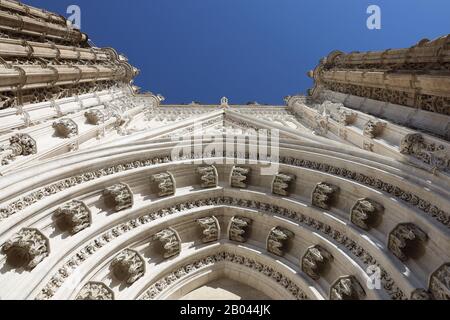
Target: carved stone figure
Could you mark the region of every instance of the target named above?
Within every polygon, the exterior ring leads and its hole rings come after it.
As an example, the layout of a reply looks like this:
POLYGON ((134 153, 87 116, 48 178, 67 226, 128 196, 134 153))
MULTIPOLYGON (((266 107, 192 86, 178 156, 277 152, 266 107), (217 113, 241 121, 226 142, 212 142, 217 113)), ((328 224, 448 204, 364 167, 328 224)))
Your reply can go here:
POLYGON ((446 263, 436 270, 432 275, 430 279, 430 284, 429 289, 435 299, 440 300, 450 300, 450 263, 446 263))
POLYGON ((175 180, 172 174, 168 172, 164 172, 162 173, 154 174, 151 179, 152 181, 157 183, 159 191, 158 195, 161 197, 167 196, 175 194, 176 186, 175 180))
POLYGON ((63 219, 63 226, 70 230, 71 234, 75 234, 83 230, 91 225, 91 213, 89 209, 85 203, 81 201, 77 200, 73 200, 56 209, 55 216, 63 219))
POLYGON ((136 251, 129 249, 125 249, 116 256, 111 263, 111 267, 116 278, 119 280, 131 285, 144 275, 145 271, 145 264, 144 260, 136 251))
POLYGON ((220 231, 220 226, 218 221, 216 217, 212 216, 213 217, 208 217, 197 219, 197 223, 200 225, 203 230, 203 235, 202 242, 205 243, 216 241, 219 239, 220 231))
POLYGON ((282 196, 288 196, 289 194, 288 190, 291 184, 291 183, 295 181, 296 177, 295 175, 289 174, 280 173, 276 175, 275 175, 273 180, 272 183, 272 193, 282 196))
POLYGON ((2 252, 7 255, 7 263, 16 268, 23 268, 27 270, 32 270, 43 260, 48 256, 50 251, 48 239, 37 229, 23 228, 2 246, 2 252))
POLYGON ((405 224, 400 224, 391 232, 389 236, 388 247, 390 251, 402 261, 406 261, 409 257, 409 255, 417 249, 416 246, 423 242, 425 242, 428 238, 425 232, 415 225, 411 223, 403 223, 405 224))
POLYGON ((218 174, 217 170, 214 166, 210 166, 202 167, 198 167, 197 169, 197 173, 200 174, 202 183, 201 184, 202 188, 212 188, 217 187, 218 183, 218 174))
POLYGON ((385 125, 381 122, 372 120, 369 120, 364 126, 363 130, 363 134, 366 136, 370 138, 374 138, 378 136, 382 131, 385 125))
POLYGON ((339 191, 339 187, 335 186, 331 184, 321 182, 317 184, 312 194, 312 205, 327 210, 329 210, 332 203, 333 202, 337 192, 339 191))
POLYGON ((84 113, 87 120, 90 124, 97 125, 106 121, 108 118, 105 112, 99 109, 98 109, 92 108, 94 109, 90 109, 84 113))
POLYGON ((127 209, 133 207, 133 194, 129 186, 123 183, 119 183, 105 189, 103 193, 106 197, 105 201, 108 202, 111 200, 114 204, 115 211, 119 211, 127 209))
POLYGON ((339 123, 345 126, 350 125, 354 123, 357 117, 357 114, 349 111, 343 110, 339 110, 338 114, 339 118, 339 123))
POLYGON ((53 127, 58 135, 63 137, 66 138, 70 138, 75 136, 78 135, 78 126, 72 119, 68 118, 63 118, 65 119, 60 119, 56 121, 53 123, 53 127))
POLYGON ((230 178, 230 183, 231 187, 238 188, 246 188, 248 184, 246 184, 250 170, 249 168, 245 168, 234 166, 232 167, 230 178))
POLYGON ((358 280, 353 276, 346 276, 341 278, 333 284, 331 288, 330 299, 333 300, 359 300, 363 299, 366 295, 364 290, 358 280))
POLYGON ((372 200, 365 198, 358 200, 355 204, 351 210, 350 217, 351 222, 361 228, 367 230, 371 229, 371 225, 380 213, 384 210, 383 206, 372 200))
POLYGON ((267 241, 267 250, 272 253, 279 256, 283 256, 284 255, 283 248, 287 241, 294 237, 294 233, 291 231, 285 228, 279 227, 276 227, 272 228, 269 234, 267 241))
POLYGON ((153 240, 159 241, 162 244, 164 251, 163 257, 167 259, 180 253, 181 247, 180 241, 176 231, 170 228, 161 231, 157 233, 153 236, 153 240))
POLYGON ((318 245, 308 248, 305 254, 302 259, 302 271, 315 280, 319 279, 321 273, 325 267, 333 258, 331 254, 326 250, 322 247, 318 245))
POLYGON ((107 286, 103 283, 99 282, 87 282, 82 288, 78 294, 76 298, 76 300, 114 300, 114 294, 112 290, 107 286))
POLYGON ((245 235, 248 229, 252 222, 252 220, 248 218, 237 216, 235 216, 231 218, 229 228, 229 238, 230 240, 239 242, 243 243, 247 240, 246 239, 245 235))

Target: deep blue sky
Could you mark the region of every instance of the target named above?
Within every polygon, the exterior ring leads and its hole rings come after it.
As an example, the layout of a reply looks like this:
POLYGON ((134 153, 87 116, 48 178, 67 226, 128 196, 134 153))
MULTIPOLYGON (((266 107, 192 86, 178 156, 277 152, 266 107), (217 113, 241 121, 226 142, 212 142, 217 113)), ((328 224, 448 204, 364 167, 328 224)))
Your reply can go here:
POLYGON ((283 104, 283 96, 306 92, 313 82, 305 76, 307 71, 315 67, 319 59, 335 49, 346 51, 382 50, 390 48, 409 47, 423 38, 434 38, 450 32, 450 0, 185 0, 23 0, 28 4, 36 6, 68 16, 65 9, 72 4, 78 4, 82 11, 82 31, 87 33, 97 46, 111 46, 127 56, 132 64, 141 69, 141 75, 134 81, 144 90, 164 94, 167 103, 188 103, 195 100, 204 103, 217 103, 222 96, 227 96, 233 104, 255 101, 270 104, 283 104), (382 12, 382 30, 369 30, 366 26, 366 9, 371 4, 380 5, 382 12))

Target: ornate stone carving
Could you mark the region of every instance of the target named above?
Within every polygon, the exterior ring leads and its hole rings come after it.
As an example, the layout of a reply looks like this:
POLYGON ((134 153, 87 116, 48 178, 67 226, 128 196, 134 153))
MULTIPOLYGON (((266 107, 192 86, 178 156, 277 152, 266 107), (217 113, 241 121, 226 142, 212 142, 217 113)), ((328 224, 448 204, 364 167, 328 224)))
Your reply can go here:
POLYGON ((6 254, 8 264, 16 268, 24 268, 27 270, 32 270, 43 260, 48 256, 50 251, 48 239, 37 229, 23 228, 2 246, 2 252, 6 254))
POLYGON ((415 289, 411 294, 411 300, 433 300, 433 298, 432 294, 428 291, 424 289, 415 289))
POLYGON ((386 124, 379 121, 369 120, 364 126, 363 131, 363 135, 368 137, 371 138, 375 138, 379 135, 380 135, 382 131, 386 124))
POLYGON ((322 247, 318 245, 308 248, 305 254, 302 259, 302 271, 315 280, 319 279, 321 273, 325 267, 333 258, 331 254, 326 250, 322 247))
POLYGON ((268 236, 267 241, 267 250, 272 253, 279 256, 283 256, 284 255, 283 248, 287 241, 294 237, 295 234, 291 231, 285 228, 279 227, 276 227, 272 228, 268 236))
POLYGON ((231 187, 236 188, 247 188, 247 181, 250 170, 249 168, 245 168, 234 166, 233 167, 230 176, 230 183, 231 187))
POLYGON ((365 198, 358 200, 352 208, 350 215, 350 219, 352 223, 363 229, 368 230, 370 229, 373 222, 377 217, 384 209, 383 206, 372 200, 365 198))
POLYGON ((97 125, 106 121, 108 118, 106 114, 106 113, 99 109, 90 109, 84 113, 87 120, 90 124, 97 125))
POLYGON ((329 210, 331 205, 333 202, 337 192, 339 191, 339 187, 335 186, 331 184, 320 182, 322 183, 318 183, 313 191, 312 196, 312 205, 327 210, 329 210))
POLYGON ((197 173, 200 174, 202 183, 201 184, 202 188, 213 188, 218 186, 218 174, 217 170, 214 166, 210 165, 212 166, 198 167, 197 169, 197 173))
POLYGON ((159 241, 162 245, 164 250, 163 257, 167 259, 168 258, 172 257, 179 254, 181 249, 181 246, 179 237, 175 230, 169 228, 161 231, 157 233, 153 236, 153 240, 155 241, 159 241))
POLYGON ((118 254, 111 262, 111 268, 115 277, 119 280, 131 285, 144 275, 145 271, 145 262, 143 258, 135 251, 130 249, 125 249, 118 254))
POLYGON ((78 126, 72 119, 68 118, 63 118, 65 119, 60 119, 56 121, 52 125, 58 135, 65 138, 70 138, 78 135, 78 126))
POLYGON ((288 196, 289 194, 288 190, 292 182, 294 182, 296 178, 296 176, 291 174, 280 173, 276 175, 275 175, 272 182, 272 193, 277 195, 284 196, 288 196))
POLYGON ((155 174, 151 177, 152 182, 156 182, 158 184, 158 188, 159 190, 158 195, 161 197, 167 196, 176 194, 175 193, 176 187, 176 183, 174 178, 172 174, 168 172, 165 172, 161 173, 155 174))
POLYGON ((345 126, 353 124, 356 120, 357 116, 357 114, 346 110, 339 110, 338 112, 338 116, 339 122, 340 124, 345 126))
POLYGON ((315 115, 313 127, 314 127, 314 133, 321 136, 325 136, 328 134, 329 128, 329 117, 324 111, 324 114, 319 114, 315 115))
POLYGON ((10 145, 10 149, 14 151, 13 152, 14 156, 18 156, 21 155, 25 156, 38 153, 37 152, 37 146, 35 141, 32 137, 27 134, 18 133, 13 136, 9 139, 10 145))
POLYGON ((203 235, 202 242, 205 243, 213 242, 218 240, 220 235, 220 226, 218 221, 216 217, 213 216, 197 219, 197 223, 200 225, 203 230, 203 235))
POLYGON ((432 274, 430 281, 429 289, 433 295, 434 298, 438 300, 450 300, 450 262, 443 265, 432 274))
POLYGON ((112 201, 114 204, 115 211, 119 211, 127 209, 133 207, 133 194, 129 186, 123 183, 119 183, 107 188, 103 192, 106 198, 106 202, 112 201))
POLYGON ((373 152, 374 150, 374 144, 368 141, 363 141, 363 149, 367 151, 373 152))
POLYGON ((83 230, 91 225, 91 213, 89 209, 85 203, 81 201, 77 200, 73 200, 58 208, 55 213, 55 216, 63 219, 63 226, 70 230, 71 234, 75 234, 83 230))
POLYGON ((76 300, 114 300, 114 294, 112 290, 107 286, 103 283, 99 282, 87 282, 82 288, 78 294, 76 298, 76 300))
POLYGON ((243 243, 247 241, 245 236, 248 228, 251 225, 252 221, 251 219, 239 216, 235 216, 231 218, 229 226, 229 232, 228 232, 230 240, 239 242, 243 243))
POLYGON ((210 255, 183 266, 175 270, 165 277, 158 280, 153 284, 150 287, 140 299, 143 300, 148 300, 157 299, 160 294, 162 293, 172 285, 182 280, 190 274, 200 269, 222 262, 236 264, 240 266, 260 273, 271 279, 290 292, 293 297, 299 300, 307 300, 309 298, 297 284, 287 276, 275 270, 269 266, 250 258, 233 253, 225 252, 220 252, 213 255, 210 255))
POLYGON ((359 300, 363 299, 366 295, 364 290, 358 280, 353 276, 345 276, 336 281, 331 287, 330 300, 359 300))
POLYGON ((388 247, 390 251, 402 261, 406 261, 411 253, 411 252, 415 251, 417 245, 422 242, 425 242, 428 238, 425 232, 415 225, 411 223, 403 223, 405 224, 400 224, 390 233, 388 243, 388 247))

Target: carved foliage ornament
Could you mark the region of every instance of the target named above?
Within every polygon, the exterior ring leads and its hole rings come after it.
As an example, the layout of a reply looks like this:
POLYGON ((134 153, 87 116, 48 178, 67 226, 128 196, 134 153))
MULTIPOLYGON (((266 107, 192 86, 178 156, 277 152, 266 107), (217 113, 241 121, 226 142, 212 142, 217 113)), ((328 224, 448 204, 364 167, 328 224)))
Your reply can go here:
POLYGON ((318 245, 306 249, 308 250, 303 257, 301 263, 302 261, 302 271, 315 280, 319 279, 321 273, 325 267, 333 258, 331 254, 326 250, 322 247, 318 245))
POLYGON ((60 119, 56 121, 52 125, 58 135, 63 137, 66 138, 70 138, 75 136, 78 135, 78 126, 72 119, 68 118, 63 118, 65 119, 60 119))
POLYGON ((351 222, 361 228, 365 230, 369 230, 374 221, 384 209, 383 206, 372 200, 365 198, 358 200, 351 210, 350 217, 351 222))
POLYGON ((277 195, 284 196, 288 196, 289 194, 288 190, 289 190, 290 185, 295 181, 296 177, 297 176, 290 174, 280 173, 276 175, 275 175, 272 182, 272 193, 277 195))
POLYGON ((419 244, 425 242, 428 238, 426 233, 422 231, 419 227, 411 223, 403 223, 405 224, 400 224, 390 233, 388 241, 388 247, 390 251, 402 261, 405 261, 409 258, 410 254, 414 252, 419 244))
POLYGON ((129 249, 125 249, 116 256, 111 263, 111 267, 115 276, 118 280, 126 282, 128 284, 132 284, 144 275, 145 271, 145 263, 143 259, 136 251, 129 249))
POLYGON ((201 184, 202 188, 212 188, 217 187, 218 183, 218 174, 217 170, 214 166, 210 165, 212 166, 198 167, 197 169, 197 173, 200 174, 202 183, 201 184))
POLYGON ((283 256, 284 255, 283 248, 287 241, 294 237, 295 234, 291 231, 285 228, 279 227, 275 227, 273 228, 272 228, 267 239, 267 250, 272 253, 279 256, 283 256))
POLYGON ((370 120, 364 125, 363 131, 363 135, 364 135, 370 138, 375 138, 379 135, 380 135, 385 125, 386 124, 378 121, 370 120))
POLYGON ((246 188, 247 186, 247 181, 250 170, 249 168, 245 168, 234 166, 233 167, 230 176, 230 183, 231 187, 238 188, 246 188))
POLYGON ((28 134, 17 134, 11 137, 10 137, 9 141, 10 145, 6 147, 0 147, 0 152, 7 150, 11 152, 1 159, 1 164, 6 165, 10 164, 18 156, 26 156, 37 153, 37 146, 35 140, 31 138, 28 134))
POLYGON ((84 202, 78 200, 74 200, 65 204, 56 210, 55 215, 57 217, 61 217, 64 221, 64 225, 69 229, 72 234, 75 234, 87 228, 91 225, 91 213, 89 209, 84 202))
POLYGON ((338 119, 340 124, 344 125, 345 126, 353 124, 356 120, 357 116, 357 114, 349 111, 343 110, 339 110, 338 115, 339 115, 338 119))
POLYGON ((330 299, 333 300, 359 300, 363 299, 366 295, 364 290, 358 280, 353 276, 346 276, 341 278, 333 284, 331 288, 330 299))
POLYGON ((203 234, 202 242, 205 243, 216 241, 219 239, 220 231, 220 226, 218 221, 216 217, 212 216, 211 217, 207 217, 198 219, 197 222, 203 230, 202 232, 203 234))
POLYGON ((160 173, 152 175, 151 181, 156 182, 159 190, 158 195, 161 197, 173 195, 175 194, 176 187, 176 183, 174 178, 172 174, 168 172, 162 172, 164 173, 160 173))
POLYGON ((76 300, 114 300, 114 294, 112 290, 107 286, 103 283, 99 282, 87 282, 82 288, 78 294, 76 298, 76 300))
POLYGON ((333 202, 337 192, 339 191, 339 187, 335 186, 331 184, 320 182, 322 183, 318 183, 313 191, 312 196, 312 204, 317 207, 327 210, 329 210, 331 205, 333 202))
POLYGON ((252 220, 248 218, 237 216, 235 216, 231 218, 229 228, 229 239, 233 241, 244 243, 246 240, 246 233, 248 229, 252 222, 252 220))
POLYGON ((434 298, 440 300, 450 300, 450 262, 443 265, 432 274, 430 282, 430 290, 434 298))
POLYGON ((169 228, 161 231, 157 233, 153 236, 153 240, 155 241, 159 241, 162 245, 164 250, 163 257, 166 258, 166 259, 179 254, 181 249, 181 246, 179 237, 175 230, 169 228))
POLYGON ((22 267, 28 270, 32 270, 45 258, 49 255, 49 244, 48 240, 38 229, 23 228, 2 246, 2 250, 7 256, 7 262, 14 267, 18 268, 22 267))
POLYGON ((133 194, 129 186, 123 183, 119 183, 107 188, 104 190, 104 194, 107 198, 106 197, 106 201, 112 200, 114 204, 115 211, 119 211, 124 210, 133 206, 133 194))

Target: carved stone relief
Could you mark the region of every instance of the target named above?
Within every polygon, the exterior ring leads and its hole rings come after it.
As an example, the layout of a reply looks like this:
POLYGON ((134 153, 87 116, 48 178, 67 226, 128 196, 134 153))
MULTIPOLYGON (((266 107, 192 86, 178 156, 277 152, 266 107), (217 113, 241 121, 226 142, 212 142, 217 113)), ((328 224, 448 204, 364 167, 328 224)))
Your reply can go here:
POLYGON ((388 247, 390 251, 402 261, 406 261, 409 257, 417 251, 419 245, 426 241, 428 238, 427 234, 414 224, 410 223, 403 223, 405 224, 400 224, 390 233, 388 241, 388 247))
POLYGON ((129 186, 123 183, 119 183, 107 188, 104 190, 105 202, 111 201, 114 205, 115 211, 119 211, 127 209, 133 207, 133 194, 129 186))
POLYGON ((440 300, 450 300, 450 263, 446 263, 436 270, 432 275, 430 281, 429 289, 435 299, 440 300))
POLYGON ((246 242, 246 234, 252 222, 252 220, 251 219, 239 216, 235 216, 231 218, 229 228, 229 232, 228 232, 230 240, 243 243, 246 242))
POLYGON ((336 281, 331 287, 330 300, 359 300, 363 299, 366 295, 364 290, 358 280, 353 276, 345 276, 336 281))
POLYGON ((331 206, 335 199, 334 199, 340 188, 331 184, 320 182, 322 183, 318 183, 312 193, 312 205, 327 210, 329 210, 331 206))
POLYGON ((355 204, 351 210, 350 217, 351 222, 361 228, 365 230, 369 230, 373 224, 376 219, 377 219, 384 209, 383 206, 370 199, 364 198, 358 200, 355 204))
POLYGON ((181 249, 181 245, 179 237, 175 230, 169 228, 161 231, 157 233, 153 236, 153 240, 155 241, 159 241, 161 244, 164 250, 163 257, 167 259, 168 258, 172 257, 179 254, 181 249))
POLYGON ((218 174, 217 170, 214 166, 210 165, 212 166, 199 167, 197 168, 197 172, 201 177, 202 184, 201 182, 202 189, 203 188, 213 188, 218 186, 218 174))
POLYGON ((333 258, 331 254, 326 250, 322 246, 317 245, 307 249, 307 250, 301 261, 302 271, 315 280, 319 279, 322 272, 327 264, 331 262, 333 258))
POLYGON ((230 183, 231 187, 236 188, 247 188, 247 181, 250 170, 249 168, 245 168, 234 166, 233 167, 230 176, 230 183))
POLYGON ((76 298, 76 300, 114 300, 114 294, 112 290, 107 286, 103 283, 99 282, 87 282, 82 288, 78 294, 76 298))
POLYGON ((364 126, 363 131, 363 135, 368 137, 371 138, 375 138, 381 134, 386 124, 379 121, 369 120, 364 126))
POLYGON ((296 180, 296 176, 291 174, 279 173, 274 176, 272 183, 272 193, 277 195, 284 196, 288 196, 289 194, 289 189, 292 183, 296 180))
POLYGON ((176 187, 176 183, 174 178, 172 174, 168 172, 162 172, 164 173, 153 174, 151 180, 152 182, 156 182, 159 190, 158 195, 159 196, 161 197, 173 195, 175 194, 176 187))
POLYGON ((54 122, 53 124, 53 128, 55 128, 55 131, 57 135, 65 138, 70 138, 78 135, 78 126, 72 119, 68 118, 63 118, 65 119, 60 119, 54 122))
POLYGON ((89 209, 85 203, 81 201, 77 200, 73 200, 63 205, 55 211, 55 217, 63 219, 63 227, 67 228, 73 235, 87 228, 91 225, 91 213, 89 209))
POLYGON ((111 264, 111 268, 116 279, 120 281, 125 282, 130 285, 135 282, 144 275, 145 271, 145 262, 143 258, 135 251, 130 249, 126 249, 121 252, 112 260, 111 264))
POLYGON ((216 217, 213 216, 197 219, 197 222, 203 230, 202 232, 203 234, 202 242, 205 243, 213 242, 218 240, 220 235, 220 226, 218 221, 216 217))
POLYGON ((284 248, 283 248, 287 243, 287 241, 294 237, 295 234, 291 231, 285 228, 279 227, 276 227, 272 228, 268 236, 267 241, 267 250, 272 253, 279 256, 283 256, 284 254, 284 248))
POLYGON ((87 120, 90 124, 96 125, 100 124, 104 122, 109 118, 107 114, 103 111, 99 109, 97 109, 93 108, 95 109, 90 109, 84 113, 87 120))

